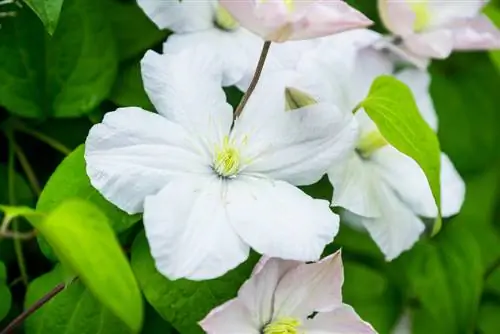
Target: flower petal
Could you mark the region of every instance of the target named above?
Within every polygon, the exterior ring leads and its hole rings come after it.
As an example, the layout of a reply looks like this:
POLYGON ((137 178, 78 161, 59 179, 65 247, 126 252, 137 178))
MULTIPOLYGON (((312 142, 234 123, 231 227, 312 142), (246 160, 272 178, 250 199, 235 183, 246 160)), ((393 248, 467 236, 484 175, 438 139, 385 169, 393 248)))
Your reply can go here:
POLYGON ((232 121, 232 108, 226 101, 225 95, 221 86, 223 67, 221 60, 217 58, 215 54, 206 51, 206 47, 200 46, 171 55, 160 55, 151 50, 147 52, 141 62, 141 68, 145 89, 158 112, 168 119, 181 125, 201 142, 211 150, 216 143, 220 143, 223 137, 228 134, 232 121))
MULTIPOLYGON (((373 158, 380 167, 380 172, 382 177, 392 188, 405 203, 418 215, 430 218, 437 216, 437 209, 426 177, 422 170, 414 160, 398 151, 392 147, 388 146, 379 150, 373 154, 373 158)), ((456 214, 460 209, 465 197, 465 184, 455 169, 452 163, 446 155, 442 153, 441 158, 441 183, 442 213, 444 217, 456 214)))
POLYGON ((407 1, 378 0, 378 4, 379 12, 382 20, 384 24, 390 31, 396 35, 402 36, 406 36, 412 34, 414 30, 414 23, 416 19, 416 15, 407 1))
POLYGON ((254 326, 249 311, 239 299, 233 299, 218 307, 212 310, 199 324, 207 334, 226 334, 230 333, 253 334, 259 334, 260 332, 259 327, 254 326))
POLYGON ((473 18, 479 14, 482 8, 489 2, 485 0, 470 0, 457 2, 453 1, 429 0, 427 5, 429 13, 433 13, 430 16, 430 25, 433 27, 441 26, 451 24, 458 19, 469 19, 473 18))
POLYGON ((343 216, 343 219, 354 219, 359 221, 367 230, 373 239, 384 254, 387 261, 390 261, 397 257, 404 251, 410 249, 419 238, 425 227, 421 220, 417 217, 415 213, 402 202, 388 185, 381 183, 379 187, 379 192, 378 197, 380 202, 381 214, 379 218, 369 218, 358 216, 352 213, 343 216))
POLYGON ((349 158, 343 163, 333 165, 328 172, 329 179, 334 188, 334 192, 332 202, 332 206, 339 206, 359 215, 374 218, 380 216, 380 203, 378 197, 378 186, 381 181, 377 171, 371 164, 364 161, 357 153, 353 151, 349 158))
POLYGON ((340 161, 353 149, 358 135, 356 123, 350 112, 342 113, 334 104, 320 103, 291 111, 285 111, 285 90, 287 74, 282 72, 275 72, 263 78, 248 103, 242 115, 236 122, 232 134, 237 142, 248 142, 242 149, 243 153, 249 160, 245 173, 264 175, 274 179, 284 180, 296 185, 305 185, 317 182, 335 161, 340 161))
POLYGON ((220 29, 215 28, 195 33, 187 34, 172 34, 163 45, 163 54, 173 54, 192 49, 194 44, 205 48, 202 57, 207 57, 213 59, 218 59, 222 64, 221 70, 223 75, 222 82, 222 86, 230 86, 235 84, 241 80, 243 76, 250 77, 254 73, 262 43, 261 39, 244 29, 238 29, 234 31, 224 31, 220 29))
POLYGON ((438 29, 411 35, 405 37, 404 42, 405 47, 410 51, 419 56, 422 56, 430 58, 443 59, 447 58, 451 53, 454 46, 452 29, 438 29))
POLYGON ((360 318, 351 306, 345 304, 333 311, 326 313, 319 313, 311 320, 305 322, 304 329, 306 333, 311 334, 373 334, 377 333, 372 326, 360 318))
POLYGON ((235 229, 242 239, 258 252, 267 256, 300 261, 313 261, 319 258, 325 246, 332 241, 338 230, 338 216, 331 212, 327 201, 313 199, 297 188, 285 182, 249 176, 239 176, 229 184, 227 209, 229 217, 235 229))
POLYGON ((486 15, 482 15, 470 20, 462 22, 456 24, 456 28, 453 30, 454 42, 454 49, 461 50, 479 50, 500 49, 500 31, 490 20, 486 15))
POLYGON ((146 196, 155 194, 174 177, 188 173, 209 173, 210 169, 206 163, 203 156, 190 142, 188 133, 181 127, 156 114, 134 107, 122 108, 106 114, 102 122, 92 127, 86 140, 85 151, 85 158, 87 166, 87 173, 93 186, 108 200, 130 214, 143 211, 143 202, 146 196))
POLYGON ((182 33, 193 32, 208 29, 214 26, 213 19, 217 1, 207 0, 208 1, 188 0, 184 0, 181 2, 177 0, 137 0, 138 5, 142 8, 146 15, 161 29, 169 29, 178 33, 182 33))
POLYGON ((215 278, 221 276, 247 259, 249 252, 249 248, 235 232, 228 219, 224 205, 223 181, 214 176, 204 178, 192 176, 173 180, 155 196, 147 197, 145 201, 144 224, 152 255, 155 260, 158 271, 170 279, 187 278, 194 280, 201 280, 215 278))
POLYGON ((322 312, 330 311, 342 305, 342 294, 341 290, 344 278, 343 271, 343 267, 340 250, 316 263, 306 264, 302 264, 291 270, 281 279, 276 290, 274 298, 274 318, 289 317, 305 319, 315 311, 322 312))
POLYGON ((270 322, 273 314, 273 308, 274 294, 280 280, 291 270, 302 263, 298 261, 286 260, 263 257, 265 263, 256 265, 261 268, 247 280, 240 289, 238 293, 238 299, 244 304, 251 314, 252 322, 259 328, 270 322))

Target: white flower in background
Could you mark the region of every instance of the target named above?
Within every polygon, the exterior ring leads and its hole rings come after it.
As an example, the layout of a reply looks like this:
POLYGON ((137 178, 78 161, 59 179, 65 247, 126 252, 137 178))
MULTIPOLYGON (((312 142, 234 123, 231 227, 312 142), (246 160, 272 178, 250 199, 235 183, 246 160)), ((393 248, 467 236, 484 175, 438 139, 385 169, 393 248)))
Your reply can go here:
POLYGON ((230 86, 239 80, 244 73, 254 71, 262 44, 260 38, 239 26, 227 11, 219 5, 217 0, 138 0, 139 5, 150 19, 161 29, 170 29, 175 33, 169 36, 163 47, 163 53, 168 54, 176 53, 190 48, 194 45, 205 46, 205 52, 213 53, 223 61, 223 86, 230 86))
POLYGON ((240 22, 242 26, 256 33, 266 40, 277 42, 283 42, 289 40, 301 40, 321 37, 352 29, 365 27, 374 23, 364 15, 350 6, 342 0, 220 0, 221 4, 240 22))
POLYGON ((350 306, 342 303, 343 268, 340 251, 315 263, 306 264, 295 261, 289 261, 273 258, 264 258, 257 264, 252 275, 241 287, 236 298, 227 302, 211 311, 200 323, 205 332, 209 334, 227 334, 234 333, 257 334, 261 333, 268 334, 372 334, 376 332, 370 325, 362 320, 350 306))
POLYGON ((326 244, 331 242, 338 230, 338 216, 332 213, 327 201, 313 199, 294 186, 316 183, 330 166, 347 155, 354 146, 357 135, 357 127, 352 116, 341 113, 332 105, 322 103, 290 112, 285 110, 284 88, 279 79, 270 75, 260 82, 242 114, 231 127, 233 120, 232 108, 226 101, 221 85, 221 64, 216 56, 210 57, 200 47, 172 55, 159 55, 149 50, 141 62, 144 86, 159 115, 136 108, 122 108, 107 114, 102 122, 92 128, 87 139, 85 157, 91 184, 108 200, 129 213, 144 212, 144 225, 152 254, 159 272, 172 279, 184 277, 196 280, 218 277, 247 259, 250 247, 265 255, 303 261, 318 260, 326 244))
POLYGON ((402 48, 410 55, 425 58, 436 58, 443 59, 448 57, 453 50, 483 50, 500 48, 500 31, 495 26, 481 11, 488 0, 447 1, 439 0, 379 0, 379 9, 381 17, 386 27, 396 36, 401 39, 402 48))
MULTIPOLYGON (((414 160, 399 152, 385 141, 375 125, 362 109, 355 116, 360 128, 360 132, 356 148, 352 151, 346 163, 333 165, 328 174, 334 190, 332 205, 347 209, 343 213, 344 221, 367 230, 385 255, 387 260, 392 260, 405 250, 409 249, 419 238, 425 227, 420 217, 436 217, 437 211, 431 191, 424 173, 414 160)), ((384 74, 393 74, 394 65, 384 54, 367 46, 380 40, 380 34, 367 30, 355 30, 322 39, 317 47, 303 53, 301 59, 293 66, 292 73, 287 76, 287 85, 309 94, 317 101, 337 105, 344 113, 351 113, 357 104, 365 98, 373 81, 377 76, 384 74)), ((465 186, 448 157, 442 153, 441 168, 442 213, 445 217, 455 214, 459 211, 464 199, 465 186)), ((437 117, 428 91, 430 80, 428 73, 415 69, 405 69, 394 75, 400 80, 406 83, 412 91, 422 115, 433 129, 437 130, 437 117)))

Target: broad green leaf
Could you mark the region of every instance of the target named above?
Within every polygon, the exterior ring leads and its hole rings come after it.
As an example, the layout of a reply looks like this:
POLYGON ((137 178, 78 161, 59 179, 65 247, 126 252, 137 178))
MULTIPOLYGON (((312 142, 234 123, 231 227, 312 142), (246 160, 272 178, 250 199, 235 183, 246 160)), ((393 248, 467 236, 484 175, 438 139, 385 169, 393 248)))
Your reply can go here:
POLYGON ((63 264, 77 274, 79 278, 94 295, 99 300, 128 325, 134 332, 138 332, 142 325, 143 312, 141 295, 131 269, 104 213, 92 204, 78 199, 66 201, 56 208, 41 221, 32 222, 40 233, 47 241, 63 264))
POLYGON ((430 90, 439 119, 440 126, 439 135, 442 150, 448 154, 462 175, 466 173, 477 173, 490 168, 500 157, 500 151, 497 146, 500 141, 500 133, 497 128, 500 123, 500 114, 498 110, 498 87, 500 87, 500 76, 485 53, 461 53, 457 52, 444 62, 433 62, 430 68, 432 79, 430 90))
POLYGON ((111 26, 117 44, 120 61, 127 60, 138 56, 142 57, 142 53, 165 40, 168 34, 166 30, 161 30, 151 21, 134 1, 108 0, 102 0, 106 7, 111 26))
POLYGON ((140 233, 134 243, 132 249, 131 265, 144 295, 148 301, 162 317, 168 321, 182 334, 203 333, 197 323, 207 315, 210 310, 230 299, 235 297, 241 285, 249 276, 256 261, 253 257, 248 261, 224 276, 217 279, 202 281, 191 281, 183 279, 171 281, 160 274, 156 269, 144 233, 140 233))
MULTIPOLYGON (((79 198, 90 202, 95 205, 106 215, 113 230, 119 233, 127 229, 140 220, 140 215, 129 215, 112 204, 101 196, 97 190, 92 186, 86 172, 86 164, 84 158, 84 145, 79 145, 71 154, 67 156, 52 175, 46 184, 39 198, 37 205, 37 210, 43 212, 50 212, 68 198, 79 198)), ((55 260, 55 256, 50 248, 43 239, 43 235, 38 237, 41 250, 48 259, 55 260)))
POLYGON ((19 116, 35 118, 56 117, 73 117, 88 113, 101 103, 110 91, 116 76, 118 62, 115 44, 102 1, 98 0, 65 0, 63 6, 57 28, 52 37, 48 36, 39 20, 27 5, 18 10, 18 14, 15 18, 3 21, 0 31, 0 80, 0 103, 10 112, 19 116))
MULTIPOLYGON (((77 280, 55 296, 52 300, 26 319, 25 324, 25 334, 49 333, 56 334, 124 334, 131 333, 130 329, 98 301, 81 282, 77 280)), ((33 280, 28 287, 25 299, 25 308, 29 307, 59 284, 65 281, 64 272, 61 266, 59 265, 51 271, 33 280)))
POLYGON ((122 107, 137 106, 149 111, 154 111, 154 107, 145 92, 141 76, 140 65, 138 61, 137 61, 120 69, 119 74, 109 98, 115 104, 122 107))
POLYGON ((359 104, 376 124, 384 138, 399 151, 410 157, 421 167, 427 178, 439 212, 432 233, 436 234, 441 228, 440 161, 440 146, 437 136, 422 117, 419 112, 411 90, 402 82, 391 76, 380 76, 373 83, 366 99, 359 104))
POLYGON ((8 314, 11 307, 12 299, 12 297, 8 286, 7 285, 7 274, 5 265, 1 261, 0 264, 0 321, 8 314))
POLYGON ((38 16, 44 24, 47 31, 51 36, 54 32, 58 22, 61 10, 63 4, 63 0, 23 0, 38 16))
POLYGON ((142 329, 141 334, 153 334, 157 333, 168 334, 179 334, 173 327, 170 323, 163 319, 150 304, 146 303, 145 310, 145 316, 144 325, 142 329))
POLYGON ((500 317, 499 319, 500 311, 500 302, 489 301, 484 303, 480 307, 479 312, 477 329, 479 334, 497 334, 500 330, 500 317))
POLYGON ((404 254, 391 264, 399 275, 403 274, 405 278, 402 285, 406 290, 407 297, 414 300, 413 304, 419 303, 412 313, 413 334, 439 333, 460 333, 469 332, 473 328, 482 291, 483 275, 483 267, 481 263, 481 254, 477 242, 464 226, 450 222, 436 238, 419 242, 411 251, 404 254))
POLYGON ((348 261, 344 261, 344 284, 342 290, 344 302, 354 307, 356 311, 364 320, 368 322, 380 333, 389 333, 402 310, 402 305, 399 297, 393 288, 390 287, 388 280, 382 273, 372 269, 365 265, 359 263, 348 261))
MULTIPOLYGON (((484 9, 486 14, 499 29, 500 27, 500 9, 496 7, 491 3, 484 9)), ((495 65, 500 73, 500 51, 498 50, 488 52, 492 61, 495 65)))

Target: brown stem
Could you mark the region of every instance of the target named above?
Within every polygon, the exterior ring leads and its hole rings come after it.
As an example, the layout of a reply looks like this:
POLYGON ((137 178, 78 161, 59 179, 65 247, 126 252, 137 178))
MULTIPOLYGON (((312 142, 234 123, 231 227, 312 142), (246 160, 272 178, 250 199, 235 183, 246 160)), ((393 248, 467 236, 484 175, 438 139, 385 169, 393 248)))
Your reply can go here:
POLYGON ((246 92, 242 98, 234 113, 234 119, 239 117, 248 101, 254 90, 258 82, 262 72, 265 61, 271 45, 271 41, 265 41, 262 49, 261 53, 254 75, 250 84, 246 92))
POLYGON ((66 284, 64 283, 60 283, 49 292, 41 298, 34 303, 31 307, 26 310, 17 317, 4 329, 0 333, 1 334, 6 334, 13 333, 14 329, 23 323, 29 316, 35 312, 59 293, 65 288, 66 284))

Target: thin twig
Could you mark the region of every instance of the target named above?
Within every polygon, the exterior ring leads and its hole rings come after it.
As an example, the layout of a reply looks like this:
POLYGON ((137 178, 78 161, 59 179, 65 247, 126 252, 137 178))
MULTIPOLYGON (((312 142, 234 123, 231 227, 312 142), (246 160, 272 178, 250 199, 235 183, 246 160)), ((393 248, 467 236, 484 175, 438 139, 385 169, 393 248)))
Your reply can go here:
POLYGON ((47 135, 36 130, 30 128, 24 124, 19 124, 14 128, 19 131, 27 134, 45 143, 54 149, 60 152, 65 155, 68 155, 73 151, 67 147, 63 144, 51 137, 47 135))
POLYGON ((22 313, 11 322, 0 334, 8 334, 13 333, 14 329, 21 325, 29 316, 35 312, 54 297, 64 289, 66 285, 65 283, 60 283, 45 295, 34 303, 34 304, 22 313))
POLYGON ((14 143, 14 149, 18 159, 27 177, 29 182, 32 189, 38 197, 41 193, 41 187, 31 166, 24 152, 20 146, 15 143, 15 140, 14 143))
POLYGON ((234 113, 234 119, 239 117, 248 101, 254 90, 260 78, 267 55, 269 51, 271 45, 271 41, 265 41, 262 49, 261 53, 254 75, 250 84, 246 92, 242 98, 234 113))
POLYGON ((0 233, 0 238, 4 238, 2 237, 8 238, 24 240, 29 240, 37 236, 37 230, 33 230, 29 232, 5 231, 1 232, 0 233))

